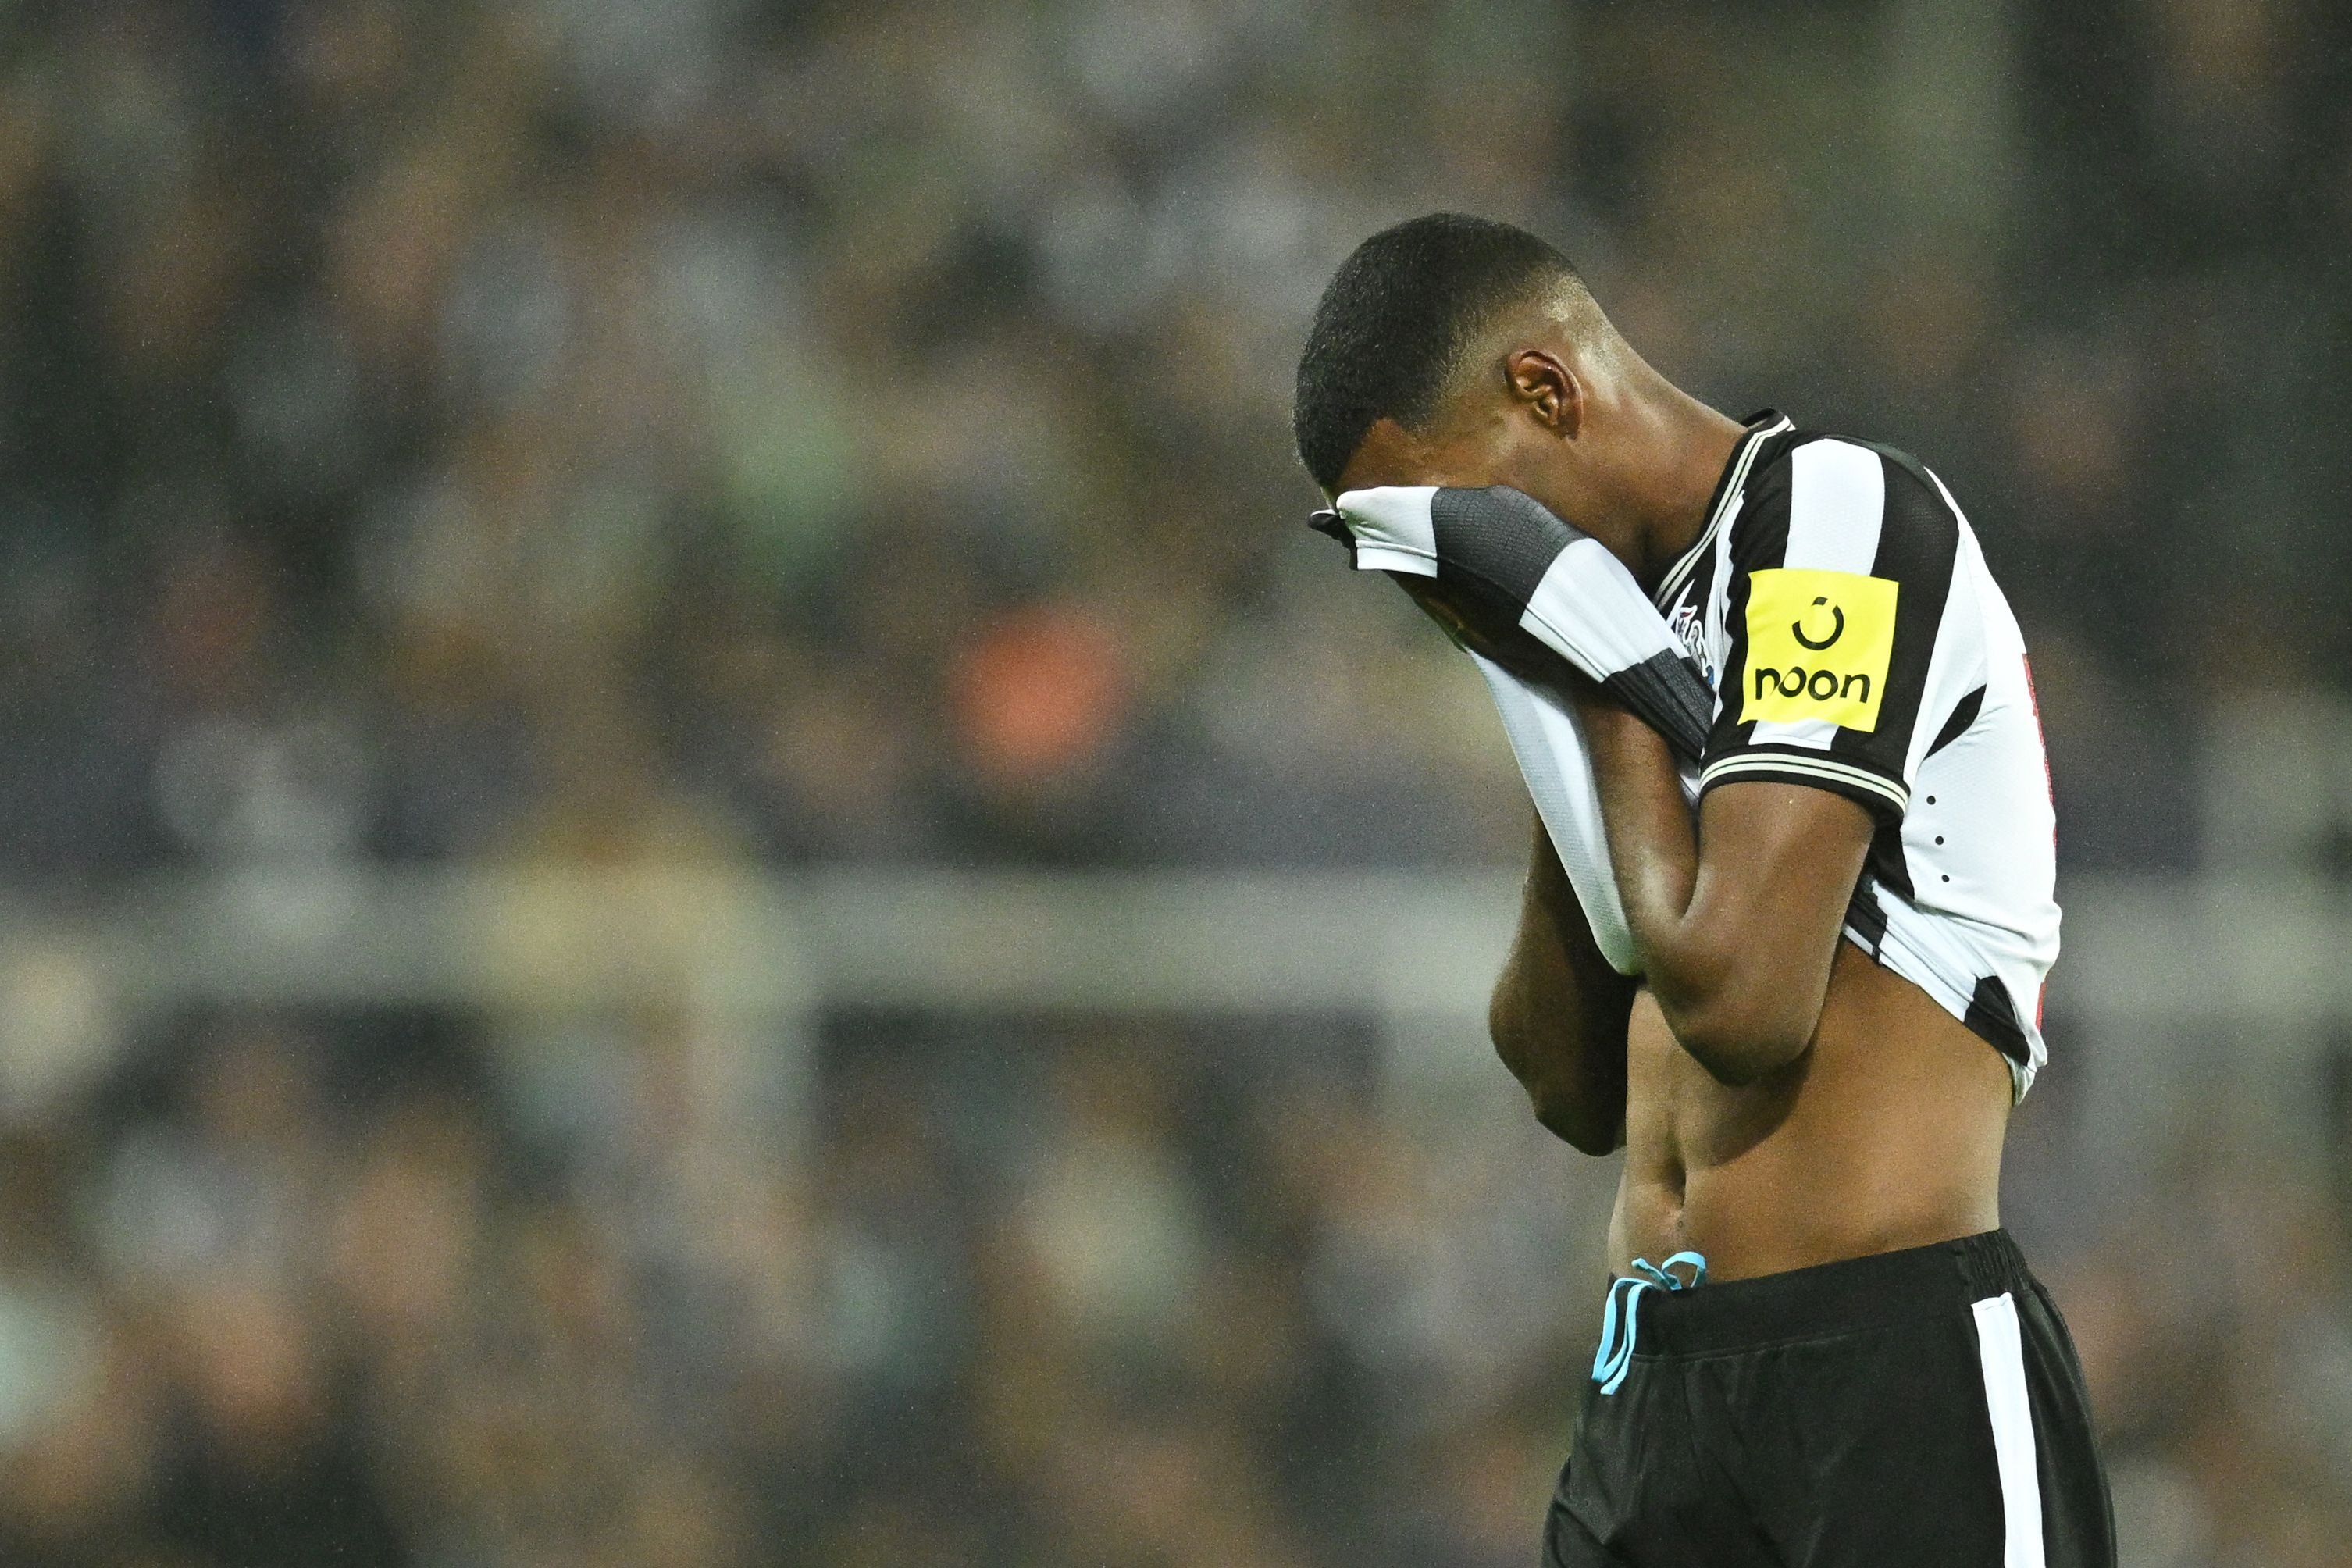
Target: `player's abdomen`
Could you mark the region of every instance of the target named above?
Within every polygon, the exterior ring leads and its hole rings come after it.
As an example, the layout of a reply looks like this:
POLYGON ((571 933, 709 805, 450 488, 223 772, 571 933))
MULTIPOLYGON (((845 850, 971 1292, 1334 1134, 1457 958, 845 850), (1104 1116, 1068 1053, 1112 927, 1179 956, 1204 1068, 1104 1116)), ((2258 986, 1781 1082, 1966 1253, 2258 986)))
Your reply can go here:
POLYGON ((1999 1163, 2009 1104, 2009 1075, 2000 1055, 1914 986, 1841 942, 1814 1043, 1796 1062, 1756 1084, 1735 1089, 1717 1082, 1675 1041, 1652 997, 1638 997, 1629 1029, 1626 1163, 1612 1236, 1612 1268, 1691 1247, 1706 1255, 1712 1278, 1737 1279, 1946 1240, 1997 1226, 1999 1163))

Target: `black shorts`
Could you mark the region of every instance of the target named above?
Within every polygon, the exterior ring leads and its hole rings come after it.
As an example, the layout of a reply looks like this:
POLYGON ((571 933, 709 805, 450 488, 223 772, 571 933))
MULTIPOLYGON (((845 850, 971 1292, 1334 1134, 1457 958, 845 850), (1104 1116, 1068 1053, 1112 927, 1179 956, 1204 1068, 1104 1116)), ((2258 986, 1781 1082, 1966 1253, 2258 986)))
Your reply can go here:
POLYGON ((1587 1383, 1572 1449, 1547 1523, 1543 1562, 1549 1568, 1623 1565, 1923 1568, 2111 1568, 2116 1562, 2113 1514, 2077 1359, 2058 1311, 2004 1231, 1937 1245, 1680 1291, 1645 1290, 1639 1300, 1633 1357, 1614 1394, 1587 1383))

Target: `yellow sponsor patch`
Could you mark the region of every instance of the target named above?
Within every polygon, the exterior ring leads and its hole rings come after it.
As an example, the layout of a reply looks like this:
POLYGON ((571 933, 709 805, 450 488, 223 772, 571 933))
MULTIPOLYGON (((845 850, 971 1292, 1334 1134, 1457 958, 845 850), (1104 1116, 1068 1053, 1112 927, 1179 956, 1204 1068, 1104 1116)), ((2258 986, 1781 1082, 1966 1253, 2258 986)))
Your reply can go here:
POLYGON ((1807 569, 1765 569, 1750 574, 1747 613, 1747 662, 1743 676, 1742 721, 1793 721, 1818 719, 1860 731, 1874 731, 1878 721, 1894 637, 1899 584, 1891 580, 1848 573, 1807 569))

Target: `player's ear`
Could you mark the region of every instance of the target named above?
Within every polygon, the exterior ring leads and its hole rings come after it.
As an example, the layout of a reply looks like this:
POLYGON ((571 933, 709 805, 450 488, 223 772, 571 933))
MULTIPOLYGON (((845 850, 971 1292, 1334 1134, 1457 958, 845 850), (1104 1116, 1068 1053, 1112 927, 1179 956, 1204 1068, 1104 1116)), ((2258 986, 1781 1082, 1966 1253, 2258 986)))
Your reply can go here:
POLYGON ((1509 391, 1537 422, 1559 436, 1574 437, 1581 427, 1584 396, 1579 379, 1561 361, 1540 348, 1521 348, 1507 356, 1505 370, 1509 391))

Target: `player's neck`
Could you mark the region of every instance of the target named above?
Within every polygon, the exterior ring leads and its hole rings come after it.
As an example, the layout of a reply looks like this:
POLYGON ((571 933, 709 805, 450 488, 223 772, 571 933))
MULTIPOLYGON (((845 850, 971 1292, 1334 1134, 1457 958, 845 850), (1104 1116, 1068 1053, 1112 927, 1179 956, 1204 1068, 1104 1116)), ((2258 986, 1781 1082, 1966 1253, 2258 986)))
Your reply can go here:
POLYGON ((1625 518, 1632 538, 1629 564, 1645 586, 1654 586, 1698 538, 1720 477, 1745 427, 1660 378, 1642 399, 1633 435, 1633 456, 1624 496, 1625 518))

